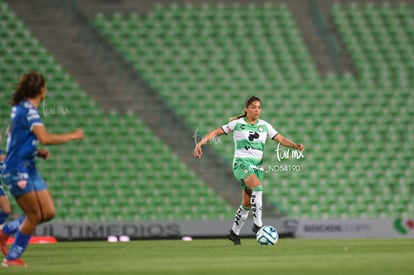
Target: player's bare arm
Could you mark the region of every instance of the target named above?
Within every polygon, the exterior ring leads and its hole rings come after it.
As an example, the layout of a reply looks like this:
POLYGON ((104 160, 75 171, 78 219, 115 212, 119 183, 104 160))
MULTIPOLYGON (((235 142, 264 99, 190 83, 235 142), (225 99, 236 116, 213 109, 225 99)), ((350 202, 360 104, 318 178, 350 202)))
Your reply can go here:
POLYGON ((281 135, 282 134, 278 134, 272 139, 274 140, 282 145, 286 147, 298 149, 298 150, 303 151, 305 147, 301 144, 297 144, 281 135))
POLYGON ((83 132, 80 128, 72 132, 63 134, 52 134, 47 132, 45 127, 42 125, 37 125, 33 127, 33 132, 36 136, 40 142, 40 143, 45 145, 50 144, 60 144, 65 143, 72 140, 82 139, 83 137, 83 132))
POLYGON ((206 144, 207 143, 216 137, 224 134, 224 132, 222 128, 220 127, 216 129, 215 129, 210 132, 200 140, 195 147, 194 152, 194 156, 197 158, 201 158, 202 154, 202 145, 206 144))

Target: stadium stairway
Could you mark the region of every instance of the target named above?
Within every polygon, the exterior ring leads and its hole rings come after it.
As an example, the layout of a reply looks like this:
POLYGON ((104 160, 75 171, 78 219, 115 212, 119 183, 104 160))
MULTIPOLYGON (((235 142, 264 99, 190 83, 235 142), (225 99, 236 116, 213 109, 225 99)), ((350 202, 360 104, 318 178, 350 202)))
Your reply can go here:
POLYGON ((310 6, 307 2, 309 1, 289 1, 288 4, 293 15, 295 16, 298 27, 306 44, 308 49, 312 56, 313 61, 321 74, 324 75, 330 73, 334 70, 330 57, 326 50, 325 46, 317 32, 315 25, 312 21, 310 9, 310 6))

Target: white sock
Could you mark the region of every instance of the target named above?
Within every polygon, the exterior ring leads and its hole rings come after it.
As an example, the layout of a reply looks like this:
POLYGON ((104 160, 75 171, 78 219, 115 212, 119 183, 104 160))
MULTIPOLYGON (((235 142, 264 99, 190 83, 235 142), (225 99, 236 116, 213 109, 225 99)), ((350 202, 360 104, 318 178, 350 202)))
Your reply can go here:
POLYGON ((236 235, 239 235, 242 228, 245 223, 246 219, 247 221, 249 210, 251 209, 247 208, 246 208, 241 205, 240 206, 236 212, 235 218, 233 223, 232 230, 236 235))
POLYGON ((261 227, 263 226, 262 219, 262 212, 263 208, 262 197, 262 191, 254 191, 252 192, 251 201, 251 206, 253 217, 254 222, 257 226, 261 227))

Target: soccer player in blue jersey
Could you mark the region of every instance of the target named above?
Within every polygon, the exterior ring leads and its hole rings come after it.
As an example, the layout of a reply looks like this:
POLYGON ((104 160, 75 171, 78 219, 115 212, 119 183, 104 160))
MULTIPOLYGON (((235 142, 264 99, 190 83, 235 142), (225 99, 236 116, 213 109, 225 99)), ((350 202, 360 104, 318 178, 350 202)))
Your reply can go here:
POLYGON ((230 119, 230 122, 208 133, 196 146, 194 150, 194 156, 199 159, 202 155, 202 146, 218 136, 225 134, 233 133, 233 137, 235 148, 233 163, 233 171, 236 179, 240 181, 242 189, 242 202, 236 212, 235 218, 228 238, 236 245, 240 245, 241 241, 239 235, 251 208, 254 222, 251 230, 255 233, 263 226, 262 219, 262 208, 263 176, 264 170, 262 166, 263 162, 263 155, 265 143, 267 139, 271 139, 281 144, 281 145, 303 151, 305 147, 301 144, 297 144, 284 137, 276 131, 272 125, 263 120, 259 119, 262 109, 260 98, 253 96, 246 101, 243 114, 230 119))
MULTIPOLYGON (((1 232, 3 225, 9 216, 11 211, 11 207, 10 202, 7 196, 2 184, 0 182, 0 235, 1 237, 1 232)), ((2 172, 4 168, 4 164, 5 156, 0 148, 0 173, 2 172)), ((1 136, 0 138, 0 143, 1 141, 1 136)))
POLYGON ((60 134, 52 134, 48 132, 43 124, 38 112, 38 108, 41 102, 45 99, 47 91, 44 77, 40 74, 36 72, 31 72, 22 76, 12 97, 11 103, 12 107, 6 153, 5 166, 3 173, 3 178, 5 183, 19 206, 25 214, 25 218, 16 235, 15 240, 2 264, 4 267, 15 266, 26 266, 21 257, 27 246, 32 235, 35 231, 37 225, 41 223, 46 222, 54 218, 55 214, 55 207, 53 201, 46 184, 36 169, 36 157, 48 159, 49 155, 49 151, 45 149, 38 149, 37 146, 39 142, 44 145, 49 144, 60 144, 83 138, 83 132, 80 128, 70 133, 60 134))
MULTIPOLYGON (((5 222, 9 216, 11 211, 11 207, 10 202, 7 196, 2 184, 0 182, 0 239, 2 235, 2 229, 5 222)), ((0 173, 2 172, 4 168, 4 164, 5 156, 0 148, 0 173)), ((1 248, 3 252, 3 245, 1 248)), ((1 142, 1 138, 0 136, 0 140, 1 142)))
MULTIPOLYGON (((0 248, 3 253, 6 257, 8 252, 7 249, 7 241, 10 235, 14 235, 17 231, 25 216, 23 216, 15 220, 11 221, 6 224, 5 223, 9 216, 11 212, 11 205, 7 195, 4 189, 2 184, 0 184, 0 248)), ((4 169, 5 153, 4 155, 0 148, 0 175, 4 169)), ((1 141, 1 135, 0 137, 0 143, 1 141)), ((3 181, 2 178, 1 176, 1 181, 3 181)))

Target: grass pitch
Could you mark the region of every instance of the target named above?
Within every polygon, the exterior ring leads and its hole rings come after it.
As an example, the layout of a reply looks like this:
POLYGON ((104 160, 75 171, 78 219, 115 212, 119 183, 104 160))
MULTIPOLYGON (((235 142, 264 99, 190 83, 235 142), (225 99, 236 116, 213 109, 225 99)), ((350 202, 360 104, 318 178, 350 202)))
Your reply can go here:
POLYGON ((352 239, 336 240, 282 239, 274 246, 259 246, 254 239, 242 239, 242 246, 234 246, 228 240, 220 239, 204 240, 183 241, 179 240, 133 241, 122 243, 94 242, 63 242, 56 244, 30 245, 23 257, 29 268, 0 268, 0 274, 158 274, 198 274, 220 275, 255 274, 259 275, 268 274, 365 274, 399 274, 414 274, 414 239, 352 239))

